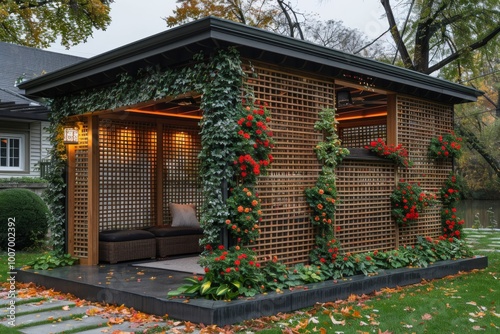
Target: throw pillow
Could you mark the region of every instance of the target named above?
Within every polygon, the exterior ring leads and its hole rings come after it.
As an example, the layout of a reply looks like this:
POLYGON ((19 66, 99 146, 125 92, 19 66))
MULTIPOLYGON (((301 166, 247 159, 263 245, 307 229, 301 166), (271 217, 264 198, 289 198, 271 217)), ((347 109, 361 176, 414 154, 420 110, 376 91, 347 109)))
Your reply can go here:
POLYGON ((196 206, 192 204, 182 204, 170 203, 169 206, 172 219, 171 227, 200 227, 199 223, 196 216, 196 206))

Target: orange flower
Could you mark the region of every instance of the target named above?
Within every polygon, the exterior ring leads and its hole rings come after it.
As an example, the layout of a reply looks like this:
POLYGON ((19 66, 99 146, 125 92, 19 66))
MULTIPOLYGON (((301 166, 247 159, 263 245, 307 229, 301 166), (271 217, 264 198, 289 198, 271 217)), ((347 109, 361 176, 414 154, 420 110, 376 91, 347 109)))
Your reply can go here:
POLYGON ((242 213, 244 210, 243 206, 238 206, 237 210, 238 210, 239 213, 242 213))
POLYGON ((251 206, 255 206, 258 205, 258 201, 257 200, 253 200, 251 204, 253 205, 251 206))
POLYGON ((324 195, 324 190, 323 189, 319 189, 318 193, 322 195, 323 193, 324 195))

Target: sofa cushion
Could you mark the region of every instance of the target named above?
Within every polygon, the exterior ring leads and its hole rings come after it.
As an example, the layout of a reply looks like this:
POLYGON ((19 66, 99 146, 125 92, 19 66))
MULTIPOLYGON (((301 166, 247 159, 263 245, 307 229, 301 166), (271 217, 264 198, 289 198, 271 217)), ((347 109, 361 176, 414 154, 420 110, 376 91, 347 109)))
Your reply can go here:
POLYGON ((129 241, 135 240, 150 239, 155 238, 154 234, 145 230, 107 230, 99 232, 99 240, 102 241, 112 242, 129 241))
POLYGON ((204 231, 200 228, 190 227, 183 227, 161 226, 156 226, 148 229, 148 231, 155 235, 157 237, 171 237, 175 236, 194 235, 198 234, 202 235, 204 231))
POLYGON ((196 216, 196 206, 193 204, 182 204, 170 203, 169 206, 170 211, 172 220, 171 227, 200 227, 199 223, 196 216))

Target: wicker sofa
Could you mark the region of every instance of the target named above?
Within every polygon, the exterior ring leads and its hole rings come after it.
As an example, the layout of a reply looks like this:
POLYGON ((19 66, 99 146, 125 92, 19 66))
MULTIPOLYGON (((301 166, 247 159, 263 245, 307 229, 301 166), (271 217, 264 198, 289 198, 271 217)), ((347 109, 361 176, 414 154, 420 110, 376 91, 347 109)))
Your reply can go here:
POLYGON ((99 235, 99 261, 114 263, 149 258, 163 258, 174 255, 197 253, 201 252, 200 240, 203 236, 203 231, 200 226, 196 216, 196 209, 195 205, 189 204, 180 204, 170 203, 169 207, 171 215, 171 222, 167 225, 149 227, 144 229, 128 230, 109 230, 101 231, 99 235))
POLYGON ((99 261, 113 264, 119 262, 136 260, 150 258, 165 258, 169 256, 194 253, 200 253, 202 250, 199 241, 203 236, 203 231, 201 228, 189 227, 155 226, 144 230, 109 230, 100 232, 99 237, 99 261))
POLYGON ((156 244, 155 235, 145 230, 107 230, 99 233, 99 261, 108 262, 112 264, 123 261, 128 261, 156 257, 156 244))
POLYGON ((198 227, 186 227, 158 226, 147 229, 148 231, 155 235, 156 245, 156 258, 163 258, 174 255, 196 253, 200 253, 202 250, 199 240, 203 237, 203 230, 198 227))

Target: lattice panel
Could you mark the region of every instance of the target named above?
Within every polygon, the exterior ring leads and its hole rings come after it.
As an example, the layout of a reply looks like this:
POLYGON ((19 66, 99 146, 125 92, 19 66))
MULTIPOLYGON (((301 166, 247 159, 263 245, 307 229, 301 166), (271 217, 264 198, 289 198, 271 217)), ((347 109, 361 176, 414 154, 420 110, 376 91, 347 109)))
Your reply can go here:
MULTIPOLYGON (((434 137, 444 134, 453 129, 453 108, 448 105, 433 103, 409 97, 399 97, 397 102, 398 112, 398 142, 408 149, 410 158, 415 164, 410 170, 400 170, 400 177, 410 182, 419 182, 424 191, 437 192, 441 188, 452 169, 452 161, 437 162, 427 157, 430 140, 434 137)), ((418 223, 400 231, 400 242, 408 244, 414 242, 417 235, 422 235, 436 237, 441 234, 440 207, 426 209, 419 219, 418 223)))
POLYGON ((342 145, 345 147, 358 148, 362 148, 368 145, 379 138, 386 140, 387 136, 387 129, 386 124, 381 124, 377 125, 370 125, 354 127, 339 128, 339 136, 342 141, 342 145))
POLYGON ((135 229, 155 225, 156 189, 156 165, 157 161, 156 154, 156 124, 131 122, 105 119, 100 121, 99 133, 100 165, 99 226, 100 230, 113 229, 135 229))
POLYGON ((395 167, 391 162, 377 162, 345 160, 336 170, 337 180, 337 190, 340 202, 335 217, 335 229, 337 238, 341 243, 344 251, 359 252, 377 250, 388 250, 396 247, 396 237, 395 224, 391 216, 390 195, 394 187, 395 167))
POLYGON ((261 234, 255 246, 259 255, 264 256, 270 255, 276 256, 285 263, 290 264, 309 261, 309 252, 314 244, 314 232, 309 219, 310 211, 304 196, 304 188, 313 186, 316 182, 320 167, 313 149, 322 136, 312 130, 318 118, 318 112, 325 107, 333 105, 334 87, 333 82, 314 78, 305 77, 288 72, 255 66, 258 77, 249 80, 255 91, 256 98, 268 103, 272 119, 270 126, 273 130, 276 146, 272 153, 275 159, 270 169, 268 176, 260 178, 258 189, 262 201, 263 219, 261 223, 261 234))
POLYGON ((89 228, 88 223, 89 219, 88 215, 89 211, 88 205, 89 201, 88 194, 88 173, 89 167, 88 163, 89 159, 88 154, 88 129, 85 124, 80 131, 79 136, 79 143, 75 145, 74 166, 75 170, 74 171, 74 193, 69 195, 74 197, 74 218, 73 225, 74 229, 73 238, 73 255, 80 258, 88 258, 88 234, 89 228))
POLYGON ((198 217, 200 217, 200 212, 203 202, 203 195, 199 175, 200 162, 198 156, 201 150, 201 140, 198 125, 194 122, 191 127, 182 126, 173 126, 169 124, 165 124, 163 129, 163 222, 167 225, 171 223, 171 217, 168 203, 192 204, 196 205, 198 217))

